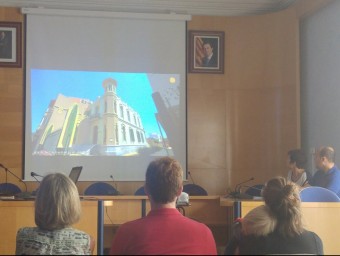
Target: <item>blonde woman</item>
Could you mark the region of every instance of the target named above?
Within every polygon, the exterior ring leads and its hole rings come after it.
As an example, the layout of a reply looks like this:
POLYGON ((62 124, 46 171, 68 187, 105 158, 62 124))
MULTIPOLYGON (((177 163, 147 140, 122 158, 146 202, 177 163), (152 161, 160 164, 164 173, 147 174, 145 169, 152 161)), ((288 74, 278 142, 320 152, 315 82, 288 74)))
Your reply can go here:
POLYGON ((35 202, 35 222, 38 227, 25 227, 18 230, 16 240, 16 255, 20 255, 24 254, 35 255, 89 255, 93 253, 95 243, 93 238, 89 235, 82 231, 77 230, 71 227, 71 226, 79 221, 81 213, 81 205, 77 188, 71 179, 65 175, 60 173, 56 173, 45 176, 40 185, 35 202))
POLYGON ((242 226, 241 233, 238 240, 234 244, 236 250, 232 251, 226 251, 226 254, 256 255, 275 254, 323 254, 323 245, 319 236, 313 232, 306 230, 304 227, 301 210, 301 203, 299 195, 299 188, 295 183, 289 182, 283 177, 277 177, 268 181, 263 190, 263 197, 266 205, 259 209, 256 209, 248 214, 242 221, 242 226))
POLYGON ((225 250, 225 255, 234 255, 239 254, 239 249, 238 247, 241 241, 242 237, 250 237, 255 239, 248 239, 249 241, 253 241, 257 243, 256 237, 262 237, 266 236, 271 233, 275 230, 277 224, 277 220, 270 210, 266 205, 262 205, 253 209, 246 214, 245 217, 236 220, 233 225, 233 235, 225 250))

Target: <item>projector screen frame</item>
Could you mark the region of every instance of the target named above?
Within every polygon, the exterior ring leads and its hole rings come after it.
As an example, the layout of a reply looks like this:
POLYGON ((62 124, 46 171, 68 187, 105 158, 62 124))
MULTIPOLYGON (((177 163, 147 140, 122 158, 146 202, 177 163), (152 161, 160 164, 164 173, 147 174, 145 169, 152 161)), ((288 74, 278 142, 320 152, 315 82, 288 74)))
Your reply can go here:
MULTIPOLYGON (((184 175, 184 179, 187 179, 187 164, 188 166, 187 159, 188 159, 187 152, 188 148, 187 141, 187 118, 185 118, 185 124, 184 122, 185 130, 185 150, 186 154, 185 159, 185 166, 183 166, 184 175)), ((187 85, 186 87, 187 77, 185 72, 185 84, 184 88, 185 92, 185 116, 187 116, 187 85)), ((111 179, 107 177, 108 178, 96 180, 81 180, 84 181, 108 181, 111 179)), ((144 181, 144 177, 142 180, 125 180, 115 179, 118 181, 144 181)), ((23 164, 23 171, 25 174, 25 157, 23 153, 23 159, 24 157, 23 164)), ((26 84, 26 80, 25 83, 25 106, 26 104, 26 89, 27 91, 26 84)), ((25 126, 24 131, 26 128, 26 112, 23 113, 25 113, 24 118, 25 126)), ((25 40, 25 48, 26 46, 27 36, 25 32, 24 36, 25 40)), ((67 173, 68 173, 69 170, 61 170, 67 173)), ((26 69, 26 62, 24 72, 28 72, 26 69)), ((185 24, 185 32, 187 28, 186 29, 187 24, 185 24)), ((186 53, 185 56, 185 62, 187 61, 186 58, 186 53)), ((72 165, 76 165, 80 163, 75 163, 72 165)), ((25 150, 25 144, 24 146, 24 152, 25 150)), ((184 66, 186 67, 186 62, 184 66)), ((26 33, 27 29, 25 29, 26 33)), ((26 23, 24 24, 27 25, 26 23)), ((186 36, 185 39, 186 41, 186 36)), ((186 45, 185 48, 186 50, 186 45)), ((25 140, 26 142, 26 137, 25 140)), ((25 20, 26 21, 26 17, 25 20)))

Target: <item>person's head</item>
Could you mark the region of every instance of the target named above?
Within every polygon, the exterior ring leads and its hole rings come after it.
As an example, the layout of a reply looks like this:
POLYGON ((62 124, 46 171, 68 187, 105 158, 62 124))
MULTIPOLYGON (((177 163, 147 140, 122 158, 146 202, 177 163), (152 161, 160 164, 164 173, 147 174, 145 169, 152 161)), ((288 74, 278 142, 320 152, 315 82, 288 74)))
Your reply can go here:
POLYGON ((212 42, 207 41, 203 43, 203 46, 204 54, 206 57, 210 56, 213 52, 214 49, 211 43, 212 42))
POLYGON ((35 222, 38 227, 45 230, 55 230, 64 228, 70 226, 79 221, 81 213, 81 206, 77 187, 71 179, 62 173, 53 173, 44 177, 40 185, 35 202, 35 222))
POLYGON ((277 221, 277 220, 270 210, 268 206, 264 205, 262 205, 253 209, 245 215, 243 219, 242 220, 242 231, 245 235, 264 236, 265 236, 274 231, 276 227, 277 221))
POLYGON ((148 167, 146 172, 145 189, 146 193, 150 196, 152 201, 157 204, 166 204, 171 203, 176 201, 177 197, 181 194, 183 187, 183 171, 181 166, 179 162, 169 157, 164 157, 158 159, 151 162, 148 167))
POLYGON ((0 31, 0 39, 6 38, 5 37, 6 35, 4 31, 0 31))
POLYGON ((302 233, 303 229, 303 225, 301 209, 301 203, 299 193, 299 189, 297 185, 293 182, 289 182, 283 177, 277 177, 268 181, 263 190, 263 196, 265 203, 273 214, 277 220, 277 224, 276 228, 278 232, 285 236, 292 236, 297 235, 302 233))
POLYGON ((322 146, 316 150, 314 159, 315 165, 319 170, 327 171, 333 167, 334 166, 335 158, 335 152, 333 148, 332 147, 328 147, 322 146))
POLYGON ((303 151, 299 149, 296 149, 288 151, 288 156, 287 165, 290 170, 294 170, 295 168, 300 169, 305 169, 305 166, 307 162, 307 159, 303 151))

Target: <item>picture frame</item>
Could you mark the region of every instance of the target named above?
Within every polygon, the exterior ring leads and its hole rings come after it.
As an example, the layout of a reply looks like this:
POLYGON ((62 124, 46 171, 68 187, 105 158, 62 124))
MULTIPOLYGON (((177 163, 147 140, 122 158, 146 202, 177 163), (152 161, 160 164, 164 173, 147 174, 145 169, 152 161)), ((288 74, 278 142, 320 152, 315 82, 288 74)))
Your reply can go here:
POLYGON ((0 21, 0 67, 21 67, 22 63, 21 60, 22 56, 22 24, 19 22, 6 22, 0 21))
POLYGON ((224 74, 224 43, 225 35, 224 31, 203 31, 190 30, 188 33, 188 50, 187 48, 188 56, 188 73, 203 73, 224 74))

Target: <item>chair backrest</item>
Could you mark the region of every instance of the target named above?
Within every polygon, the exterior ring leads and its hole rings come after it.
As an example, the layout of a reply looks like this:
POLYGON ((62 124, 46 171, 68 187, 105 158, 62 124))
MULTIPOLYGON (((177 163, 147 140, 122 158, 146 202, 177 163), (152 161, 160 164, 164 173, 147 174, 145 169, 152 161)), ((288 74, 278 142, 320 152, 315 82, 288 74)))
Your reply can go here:
POLYGON ((263 196, 261 194, 262 190, 264 187, 264 185, 262 184, 258 184, 251 186, 246 189, 244 193, 251 196, 259 197, 263 196))
POLYGON ((22 192, 20 188, 16 185, 11 183, 1 183, 0 186, 0 194, 11 195, 15 195, 22 192))
POLYGON ((183 192, 185 192, 191 196, 207 196, 208 194, 206 190, 202 187, 198 185, 194 184, 185 184, 183 187, 183 192))
POLYGON ((117 195, 119 194, 117 190, 111 185, 107 183, 101 182, 97 182, 92 184, 84 190, 84 195, 117 195))
POLYGON ((300 197, 302 202, 340 202, 340 198, 332 191, 322 187, 318 187, 314 186, 315 187, 307 187, 301 190, 300 193, 300 197))
POLYGON ((146 195, 144 188, 144 186, 143 186, 139 188, 135 191, 134 195, 146 196, 144 195, 146 195))

